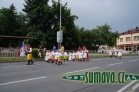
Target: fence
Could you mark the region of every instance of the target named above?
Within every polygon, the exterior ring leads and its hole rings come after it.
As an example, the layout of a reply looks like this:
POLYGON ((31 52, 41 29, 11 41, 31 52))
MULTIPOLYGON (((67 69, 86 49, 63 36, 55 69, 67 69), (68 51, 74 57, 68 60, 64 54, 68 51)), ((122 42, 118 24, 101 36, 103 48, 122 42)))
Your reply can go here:
POLYGON ((18 57, 18 53, 16 52, 1 52, 0 55, 0 57, 18 57))
POLYGON ((19 48, 18 47, 14 48, 10 47, 0 47, 0 58, 3 57, 18 57, 18 50, 19 48))

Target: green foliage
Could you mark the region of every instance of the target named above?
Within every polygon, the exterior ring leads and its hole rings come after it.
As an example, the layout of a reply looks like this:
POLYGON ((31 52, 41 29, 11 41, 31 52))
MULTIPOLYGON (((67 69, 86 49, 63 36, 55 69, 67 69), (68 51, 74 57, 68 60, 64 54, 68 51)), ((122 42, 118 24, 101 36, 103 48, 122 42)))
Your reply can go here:
MULTIPOLYGON (((21 13, 21 12, 18 14, 13 4, 8 8, 4 8, 0 9, 0 35, 20 36, 35 37, 39 39, 35 40, 29 39, 24 40, 24 42, 30 44, 35 47, 38 47, 38 45, 43 45, 47 47, 47 49, 51 49, 53 45, 57 45, 56 36, 57 38, 57 33, 60 29, 60 25, 59 21, 60 17, 59 10, 60 12, 60 3, 55 1, 56 0, 52 0, 52 6, 48 5, 48 0, 25 0, 25 2, 23 12, 26 14, 21 13)), ((112 28, 107 24, 102 25, 95 28, 91 30, 88 30, 84 28, 79 28, 79 27, 75 25, 74 21, 79 17, 75 15, 71 15, 71 9, 67 7, 68 2, 62 5, 61 10, 62 14, 61 15, 61 22, 62 20, 61 28, 63 32, 63 40, 62 45, 64 45, 65 49, 69 49, 68 50, 77 48, 84 45, 88 48, 97 50, 100 45, 116 46, 116 40, 119 36, 119 34, 116 30, 116 32, 111 32, 112 28)), ((0 43, 11 45, 12 43, 19 44, 19 41, 8 39, 4 39, 4 41, 0 43)), ((37 48, 33 48, 33 57, 36 58, 38 57, 38 53, 37 48)), ((21 40, 20 40, 21 43, 23 41, 21 40)))
POLYGON ((33 58, 38 58, 38 48, 33 48, 32 50, 32 54, 33 58))

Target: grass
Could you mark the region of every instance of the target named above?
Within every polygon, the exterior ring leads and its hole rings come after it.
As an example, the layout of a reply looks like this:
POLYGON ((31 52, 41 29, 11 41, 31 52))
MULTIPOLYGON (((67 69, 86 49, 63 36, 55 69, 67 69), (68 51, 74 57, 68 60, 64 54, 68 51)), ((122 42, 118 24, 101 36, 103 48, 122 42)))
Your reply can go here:
MULTIPOLYGON (((26 57, 14 58, 15 57, 11 58, 7 58, 9 57, 5 58, 1 57, 0 60, 0 62, 7 62, 5 61, 9 62, 20 61, 27 61, 27 58, 26 57)), ((96 58, 109 57, 109 54, 100 54, 94 53, 96 54, 89 54, 89 57, 92 58, 96 58)), ((123 54, 123 56, 135 56, 139 55, 139 54, 123 54)), ((45 59, 33 58, 34 62, 35 61, 39 60, 37 61, 42 60, 43 60, 45 59)), ((63 58, 64 57, 60 58, 63 59, 63 58)))

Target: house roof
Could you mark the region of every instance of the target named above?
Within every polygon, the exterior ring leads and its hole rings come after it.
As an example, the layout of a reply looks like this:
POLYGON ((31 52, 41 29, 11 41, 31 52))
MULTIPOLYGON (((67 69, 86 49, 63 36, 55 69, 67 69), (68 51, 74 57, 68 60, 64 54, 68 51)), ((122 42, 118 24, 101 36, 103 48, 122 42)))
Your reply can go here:
POLYGON ((130 30, 129 30, 125 32, 120 33, 120 35, 124 35, 128 34, 139 33, 139 29, 132 29, 130 30))

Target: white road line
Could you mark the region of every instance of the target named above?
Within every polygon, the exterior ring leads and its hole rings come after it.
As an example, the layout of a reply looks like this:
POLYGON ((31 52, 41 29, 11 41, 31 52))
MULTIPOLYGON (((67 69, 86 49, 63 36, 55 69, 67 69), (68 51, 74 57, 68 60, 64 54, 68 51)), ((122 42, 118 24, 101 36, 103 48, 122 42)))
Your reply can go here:
POLYGON ((0 84, 0 86, 5 85, 16 83, 28 81, 40 79, 47 78, 47 76, 43 76, 43 77, 34 78, 22 80, 10 82, 0 84))
POLYGON ((132 91, 134 91, 139 87, 139 83, 137 83, 133 88, 132 86, 132 91))
POLYGON ((125 62, 119 62, 121 63, 117 63, 106 65, 109 66, 110 66, 123 63, 125 62))
POLYGON ((89 70, 96 69, 100 67, 93 67, 95 68, 90 68, 81 70, 70 72, 65 73, 63 74, 68 74, 78 72, 89 70))
POLYGON ((137 61, 138 59, 134 60, 130 60, 129 62, 137 61))
POLYGON ((131 82, 122 88, 118 91, 116 92, 122 92, 130 86, 136 82, 137 81, 133 81, 131 82))
POLYGON ((42 64, 38 64, 34 65, 27 65, 17 66, 13 66, 1 67, 3 68, 7 68, 18 67, 30 66, 33 66, 40 65, 42 64))

